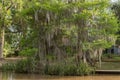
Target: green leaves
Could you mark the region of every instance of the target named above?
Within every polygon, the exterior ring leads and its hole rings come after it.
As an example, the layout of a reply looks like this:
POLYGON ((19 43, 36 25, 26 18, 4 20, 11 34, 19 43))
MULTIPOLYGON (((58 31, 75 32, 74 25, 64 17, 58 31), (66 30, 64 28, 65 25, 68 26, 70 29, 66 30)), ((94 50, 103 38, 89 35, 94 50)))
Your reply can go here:
MULTIPOLYGON (((39 49, 39 53, 42 52, 42 54, 47 54, 47 52, 52 51, 49 53, 63 53, 60 51, 66 52, 65 49, 61 48, 61 45, 66 47, 70 47, 72 44, 71 50, 75 51, 74 52, 79 52, 78 48, 77 51, 72 47, 79 47, 80 51, 84 51, 95 48, 104 48, 108 47, 113 44, 114 44, 115 34, 118 29, 117 19, 115 18, 113 13, 112 12, 109 8, 108 0, 82 0, 84 1, 79 0, 75 1, 75 0, 68 1, 70 0, 20 0, 16 0, 13 7, 10 8, 13 8, 6 11, 3 11, 4 15, 5 23, 6 25, 11 23, 17 26, 17 31, 20 31, 22 35, 21 43, 19 44, 23 47, 20 49, 24 49, 28 46, 27 50, 23 51, 23 53, 28 53, 35 51, 30 49, 33 48, 37 48, 39 49), (56 50, 58 51, 51 50, 51 46, 58 49, 56 50), (50 51, 45 51, 48 49, 50 51), (44 49, 42 49, 43 47, 44 45, 44 49)), ((5 4, 4 9, 8 8, 5 4)), ((5 3, 9 5, 11 4, 7 3, 5 3)))

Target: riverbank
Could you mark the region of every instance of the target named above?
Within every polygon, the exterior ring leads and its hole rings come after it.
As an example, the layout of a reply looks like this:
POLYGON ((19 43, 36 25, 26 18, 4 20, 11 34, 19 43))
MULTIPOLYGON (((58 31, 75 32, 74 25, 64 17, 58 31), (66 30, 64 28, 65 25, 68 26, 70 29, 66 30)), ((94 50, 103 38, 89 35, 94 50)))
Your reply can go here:
POLYGON ((23 59, 25 59, 25 57, 11 57, 9 58, 5 58, 0 60, 0 68, 1 68, 3 64, 10 63, 14 63, 23 59))
MULTIPOLYGON (((40 69, 40 66, 38 66, 42 64, 37 65, 39 64, 34 63, 33 60, 27 60, 26 62, 26 59, 22 57, 15 57, 10 58, 6 58, 0 61, 0 71, 1 70, 3 69, 7 71, 10 70, 16 71, 17 69, 17 72, 24 73, 24 72, 27 73, 31 72, 34 73, 34 72, 37 73, 35 72, 40 73, 36 71, 40 71, 41 72, 42 70, 45 75, 47 74, 48 75, 85 75, 80 73, 86 73, 84 74, 88 73, 89 75, 90 68, 87 66, 83 64, 78 65, 80 66, 76 66, 73 64, 64 64, 58 63, 53 65, 49 64, 51 65, 47 65, 43 67, 40 69), (1 66, 5 64, 8 64, 3 67, 5 68, 1 68, 2 67, 4 66, 1 66), (32 62, 32 63, 33 64, 35 65, 31 66, 31 61, 32 62), (37 67, 34 67, 35 66, 37 67)), ((102 67, 100 68, 96 68, 96 72, 97 71, 101 73, 104 72, 102 73, 106 72, 108 73, 110 72, 105 70, 115 70, 112 72, 116 73, 116 70, 117 72, 118 73, 117 69, 118 70, 120 70, 119 66, 120 66, 119 62, 102 62, 102 67)), ((111 71, 110 73, 112 73, 111 71)), ((120 71, 119 72, 120 74, 120 71)))
POLYGON ((18 58, 9 59, 11 58, 7 58, 3 60, 2 59, 1 65, 2 63, 1 70, 5 72, 7 71, 11 71, 19 73, 37 73, 45 75, 53 75, 68 76, 76 76, 80 75, 80 76, 84 75, 88 75, 93 73, 94 72, 94 68, 90 66, 89 65, 82 62, 80 62, 80 63, 76 65, 75 63, 70 61, 66 63, 67 62, 57 62, 57 61, 53 63, 44 63, 42 60, 40 63, 40 61, 33 58, 28 58, 24 59, 22 57, 22 59, 20 58, 16 59, 18 58))

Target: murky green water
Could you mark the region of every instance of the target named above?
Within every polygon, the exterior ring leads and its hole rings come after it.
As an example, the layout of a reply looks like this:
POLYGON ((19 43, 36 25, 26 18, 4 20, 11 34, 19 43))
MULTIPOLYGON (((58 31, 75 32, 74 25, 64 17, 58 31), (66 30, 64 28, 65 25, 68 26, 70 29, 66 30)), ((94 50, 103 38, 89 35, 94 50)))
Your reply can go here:
POLYGON ((9 73, 0 73, 0 80, 120 80, 120 75, 101 75, 87 76, 81 76, 83 77, 79 76, 58 76, 60 77, 56 76, 41 76, 37 74, 23 74, 9 73))

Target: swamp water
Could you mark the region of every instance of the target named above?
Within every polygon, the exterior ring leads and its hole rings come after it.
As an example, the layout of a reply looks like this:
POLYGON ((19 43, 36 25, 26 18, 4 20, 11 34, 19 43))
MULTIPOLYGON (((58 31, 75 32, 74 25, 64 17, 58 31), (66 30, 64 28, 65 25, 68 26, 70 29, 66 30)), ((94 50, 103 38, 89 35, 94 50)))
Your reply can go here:
POLYGON ((101 75, 100 73, 100 75, 86 76, 41 76, 37 74, 24 74, 10 73, 2 73, 1 71, 0 76, 0 80, 120 80, 120 75, 101 75))

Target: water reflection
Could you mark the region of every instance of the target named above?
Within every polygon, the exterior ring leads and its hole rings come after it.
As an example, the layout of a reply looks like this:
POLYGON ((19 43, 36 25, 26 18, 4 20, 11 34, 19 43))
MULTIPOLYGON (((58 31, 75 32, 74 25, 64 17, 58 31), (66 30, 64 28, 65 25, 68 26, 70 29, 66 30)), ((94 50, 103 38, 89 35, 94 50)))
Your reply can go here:
POLYGON ((58 76, 60 77, 56 76, 41 76, 37 74, 23 74, 9 73, 0 73, 0 80, 120 80, 120 75, 101 75, 87 76, 81 76, 83 77, 77 76, 63 76, 65 77, 58 76))

